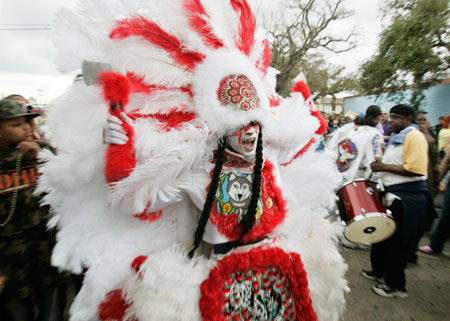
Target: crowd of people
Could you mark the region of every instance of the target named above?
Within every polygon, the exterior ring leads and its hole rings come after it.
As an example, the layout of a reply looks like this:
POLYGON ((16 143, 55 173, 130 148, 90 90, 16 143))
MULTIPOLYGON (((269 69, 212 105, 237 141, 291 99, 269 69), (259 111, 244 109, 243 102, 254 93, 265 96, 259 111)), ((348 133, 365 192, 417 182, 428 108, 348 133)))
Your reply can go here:
POLYGON ((342 174, 346 182, 369 178, 378 182, 383 192, 383 202, 395 222, 396 228, 394 233, 382 241, 371 245, 371 269, 360 271, 363 277, 373 280, 377 280, 381 283, 373 287, 374 292, 385 297, 407 297, 406 284, 404 270, 408 263, 417 263, 417 250, 429 254, 440 253, 450 233, 449 216, 449 198, 448 193, 450 140, 448 134, 450 115, 439 118, 440 122, 433 128, 426 118, 426 112, 422 110, 415 111, 411 106, 399 104, 392 107, 389 112, 389 116, 377 106, 368 106, 364 117, 357 117, 354 121, 337 128, 330 127, 326 137, 325 150, 331 152, 336 159, 337 168, 342 174), (417 247, 425 231, 430 229, 434 220, 437 216, 435 207, 441 207, 438 221, 431 232, 431 244, 417 247), (442 207, 435 203, 434 199, 439 196, 444 199, 442 207), (371 134, 363 135, 364 131, 371 134))
POLYGON ((180 320, 271 320, 338 321, 343 313, 348 286, 345 276, 347 266, 338 249, 337 239, 371 244, 370 268, 360 271, 364 278, 381 281, 372 290, 383 297, 408 297, 404 270, 408 262, 417 261, 416 250, 431 254, 441 252, 449 232, 449 211, 450 115, 443 117, 440 127, 430 127, 425 114, 405 104, 394 105, 388 112, 373 104, 363 114, 332 118, 316 110, 308 85, 301 75, 295 78, 290 96, 284 99, 275 92, 277 71, 270 68, 270 47, 255 31, 255 21, 247 1, 193 1, 168 2, 161 12, 158 1, 104 7, 105 13, 80 7, 78 12, 62 13, 57 27, 63 59, 57 60, 72 66, 82 62, 84 82, 76 81, 46 112, 52 136, 43 137, 33 120, 38 116, 24 97, 14 94, 0 100, 0 317, 9 321, 180 320), (358 219, 346 220, 358 222, 356 236, 343 233, 332 221, 324 219, 334 210, 336 194, 346 185, 365 181, 364 190, 379 201, 386 212, 372 215, 367 226, 358 219), (444 193, 444 204, 429 245, 418 248, 419 241, 436 216, 433 198, 444 193), (392 227, 384 235, 377 224, 380 218, 392 227), (376 241, 367 241, 366 236, 376 236, 376 241), (109 63, 92 61, 101 57, 109 63))

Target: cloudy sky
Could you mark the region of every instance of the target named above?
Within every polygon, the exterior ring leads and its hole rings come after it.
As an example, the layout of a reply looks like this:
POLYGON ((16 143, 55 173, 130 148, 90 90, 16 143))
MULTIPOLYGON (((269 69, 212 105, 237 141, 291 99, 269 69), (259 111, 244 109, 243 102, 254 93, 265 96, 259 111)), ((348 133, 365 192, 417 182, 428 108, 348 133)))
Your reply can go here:
MULTIPOLYGON (((0 51, 0 97, 15 93, 36 98, 39 103, 46 103, 60 94, 65 88, 71 84, 74 74, 68 75, 62 75, 56 69, 53 61, 56 54, 52 41, 52 22, 55 12, 63 7, 74 8, 76 0, 0 0, 0 40, 2 45, 0 51)), ((378 7, 382 0, 345 0, 345 7, 356 12, 352 18, 331 26, 335 32, 348 32, 353 25, 357 25, 357 30, 360 35, 357 48, 347 53, 336 55, 328 55, 330 62, 346 65, 348 71, 355 71, 360 63, 372 55, 376 48, 377 36, 381 28, 378 7)), ((273 10, 279 0, 249 0, 252 4, 262 10, 273 10)))

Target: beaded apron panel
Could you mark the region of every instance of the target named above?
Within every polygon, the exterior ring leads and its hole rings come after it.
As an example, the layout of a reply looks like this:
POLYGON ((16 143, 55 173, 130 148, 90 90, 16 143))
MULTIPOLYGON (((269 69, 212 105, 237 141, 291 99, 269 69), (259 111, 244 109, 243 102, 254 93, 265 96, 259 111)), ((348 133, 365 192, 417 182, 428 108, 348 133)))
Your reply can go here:
POLYGON ((200 307, 203 320, 222 320, 226 321, 239 320, 270 321, 293 320, 316 321, 317 317, 312 307, 306 276, 299 255, 295 253, 287 253, 277 247, 263 250, 256 249, 243 253, 234 253, 224 257, 210 272, 209 279, 204 281, 201 286, 201 292, 200 307))

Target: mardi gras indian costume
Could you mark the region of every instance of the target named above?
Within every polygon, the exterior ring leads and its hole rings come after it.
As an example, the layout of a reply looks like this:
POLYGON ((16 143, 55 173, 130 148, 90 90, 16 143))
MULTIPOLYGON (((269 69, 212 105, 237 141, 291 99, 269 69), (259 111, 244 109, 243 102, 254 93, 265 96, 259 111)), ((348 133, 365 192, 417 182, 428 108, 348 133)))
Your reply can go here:
POLYGON ((85 272, 84 283, 71 308, 71 320, 331 320, 338 320, 344 308, 344 293, 348 288, 343 276, 346 266, 336 248, 334 230, 324 218, 334 199, 333 190, 340 177, 331 175, 333 163, 308 150, 315 136, 323 133, 326 126, 311 101, 308 87, 304 81, 297 82, 290 97, 284 100, 274 92, 274 72, 268 69, 270 58, 269 42, 256 38, 254 17, 248 4, 242 0, 173 0, 169 1, 80 1, 77 12, 64 11, 59 14, 57 45, 60 49, 59 64, 63 69, 79 68, 83 59, 119 66, 126 72, 103 71, 97 74, 98 83, 94 85, 74 84, 47 112, 58 155, 42 154, 46 162, 41 171, 40 190, 47 193, 45 200, 53 209, 53 225, 59 227, 58 241, 53 253, 53 264, 76 273, 85 272))

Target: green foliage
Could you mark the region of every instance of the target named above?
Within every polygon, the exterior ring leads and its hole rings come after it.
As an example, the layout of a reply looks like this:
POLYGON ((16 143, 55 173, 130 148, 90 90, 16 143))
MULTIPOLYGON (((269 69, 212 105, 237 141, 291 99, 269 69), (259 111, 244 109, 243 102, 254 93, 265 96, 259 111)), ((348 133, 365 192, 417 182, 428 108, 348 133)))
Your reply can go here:
POLYGON ((360 87, 356 76, 349 75, 349 77, 343 73, 345 67, 335 66, 327 63, 323 57, 319 55, 309 55, 301 64, 300 68, 304 73, 314 99, 315 99, 329 95, 333 97, 338 93, 345 91, 359 91, 360 87))
POLYGON ((423 97, 423 90, 446 77, 450 66, 450 37, 448 24, 450 16, 449 0, 387 0, 384 12, 385 18, 388 14, 394 17, 391 24, 384 29, 380 36, 377 54, 361 66, 362 77, 360 82, 365 94, 379 94, 387 90, 393 95, 396 90, 405 88, 413 84, 415 89, 410 103, 418 108, 423 97))

